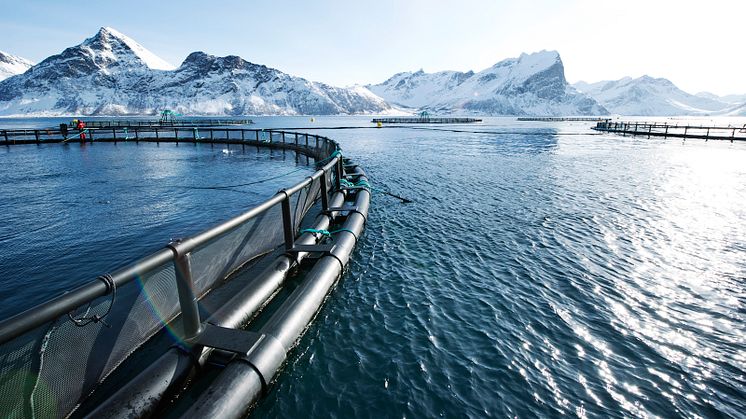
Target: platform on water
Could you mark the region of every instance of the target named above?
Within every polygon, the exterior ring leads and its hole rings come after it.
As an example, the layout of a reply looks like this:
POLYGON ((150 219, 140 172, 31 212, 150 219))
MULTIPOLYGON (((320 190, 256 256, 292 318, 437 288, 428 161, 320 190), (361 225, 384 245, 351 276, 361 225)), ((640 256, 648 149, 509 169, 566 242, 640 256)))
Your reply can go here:
MULTIPOLYGON (((197 127, 218 126, 239 125, 250 125, 254 122, 249 119, 179 119, 175 120, 102 120, 84 120, 87 127, 92 128, 129 127, 197 127)), ((68 126, 73 129, 75 124, 69 122, 68 126)))
POLYGON ((472 123, 482 122, 482 119, 472 118, 448 117, 388 117, 386 118, 376 118, 372 119, 371 123, 404 124, 449 124, 472 123))
POLYGON ((684 125, 656 122, 622 121, 613 122, 610 120, 605 120, 597 123, 592 129, 598 131, 616 133, 625 135, 646 136, 681 138, 712 140, 746 141, 746 123, 742 126, 727 126, 684 125))
POLYGON ((581 121, 588 122, 605 121, 609 118, 601 117, 518 117, 517 120, 520 121, 550 122, 574 122, 581 121))

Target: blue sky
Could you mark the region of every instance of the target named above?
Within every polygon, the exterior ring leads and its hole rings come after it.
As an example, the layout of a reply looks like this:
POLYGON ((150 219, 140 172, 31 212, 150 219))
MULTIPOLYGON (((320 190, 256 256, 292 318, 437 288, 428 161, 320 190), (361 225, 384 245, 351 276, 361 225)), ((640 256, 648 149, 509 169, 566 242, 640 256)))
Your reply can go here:
POLYGON ((692 1, 642 0, 611 1, 599 0, 527 0, 523 1, 477 0, 442 1, 438 0, 320 1, 154 1, 0 0, 1 50, 37 61, 91 37, 101 26, 112 26, 176 66, 192 51, 200 50, 217 55, 238 55, 250 61, 274 67, 294 75, 341 86, 382 81, 399 71, 481 70, 505 58, 544 49, 560 51, 569 81, 593 81, 645 75, 668 78, 691 93, 706 90, 719 94, 746 93, 743 70, 746 59, 741 48, 744 39, 743 24, 746 14, 746 2, 726 0, 692 1))

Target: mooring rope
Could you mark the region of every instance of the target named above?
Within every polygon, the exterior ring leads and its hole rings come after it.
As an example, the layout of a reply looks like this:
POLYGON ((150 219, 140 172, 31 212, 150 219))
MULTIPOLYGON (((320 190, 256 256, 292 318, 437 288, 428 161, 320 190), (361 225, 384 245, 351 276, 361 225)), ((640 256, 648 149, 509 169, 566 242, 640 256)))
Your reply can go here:
POLYGON ((87 316, 91 309, 92 301, 88 303, 85 313, 82 317, 78 318, 73 317, 73 313, 72 311, 67 314, 69 318, 76 326, 81 327, 87 326, 88 324, 101 322, 105 327, 112 327, 104 321, 110 312, 116 300, 116 296, 117 288, 112 276, 108 274, 97 277, 107 286, 107 293, 111 292, 112 295, 109 306, 104 314, 102 315, 95 314, 91 316, 87 316))
POLYGON ((346 228, 343 228, 331 231, 326 230, 322 229, 316 229, 308 228, 300 231, 300 234, 307 233, 318 234, 322 236, 329 237, 331 238, 332 235, 337 234, 341 232, 347 232, 353 234, 353 236, 357 237, 354 231, 346 228))
POLYGON ((90 129, 86 128, 85 129, 76 133, 70 134, 72 135, 65 136, 65 139, 61 142, 64 143, 76 137, 78 137, 82 134, 88 133, 90 129))

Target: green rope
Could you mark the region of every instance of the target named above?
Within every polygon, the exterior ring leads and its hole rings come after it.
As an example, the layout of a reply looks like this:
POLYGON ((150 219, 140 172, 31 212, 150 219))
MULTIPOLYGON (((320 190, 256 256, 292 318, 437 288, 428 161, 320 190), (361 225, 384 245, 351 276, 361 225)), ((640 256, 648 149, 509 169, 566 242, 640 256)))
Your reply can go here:
POLYGON ((316 229, 312 229, 308 228, 310 229, 304 229, 300 231, 301 234, 306 233, 321 234, 322 236, 331 237, 331 233, 327 230, 316 229))
POLYGON ((322 165, 328 161, 329 161, 338 156, 342 157, 342 153, 341 150, 337 149, 337 150, 333 152, 330 156, 324 159, 317 162, 316 163, 317 167, 318 166, 322 165))
POLYGON ((307 228, 309 229, 304 229, 300 231, 301 234, 305 233, 309 233, 318 234, 331 238, 331 235, 337 234, 341 232, 348 232, 352 234, 357 237, 354 231, 349 229, 343 228, 337 230, 331 231, 320 229, 315 229, 307 228))
POLYGON ((362 179, 354 183, 345 179, 340 179, 340 184, 345 187, 351 188, 356 187, 360 187, 364 188, 368 190, 372 190, 373 188, 367 181, 362 179))

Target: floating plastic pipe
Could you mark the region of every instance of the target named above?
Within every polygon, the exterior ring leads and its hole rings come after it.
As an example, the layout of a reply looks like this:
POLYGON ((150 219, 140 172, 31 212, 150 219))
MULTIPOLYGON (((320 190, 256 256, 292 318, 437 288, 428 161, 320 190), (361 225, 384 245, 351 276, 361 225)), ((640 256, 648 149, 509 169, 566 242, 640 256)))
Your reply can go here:
MULTIPOLYGON (((86 416, 88 418, 113 417, 147 417, 153 413, 165 395, 179 389, 194 371, 205 363, 213 348, 205 348, 196 357, 176 347, 170 349, 86 416)), ((262 307, 268 303, 282 285, 295 262, 291 257, 284 254, 279 256, 248 285, 218 310, 210 316, 207 322, 219 326, 229 328, 239 328, 255 315, 262 307)), ((333 219, 339 212, 328 214, 319 214, 315 220, 314 229, 328 229, 333 219)), ((339 207, 344 203, 345 195, 341 192, 336 192, 329 201, 330 207, 339 207)), ((295 242, 299 244, 316 244, 316 237, 310 233, 305 233, 295 242)), ((297 258, 298 262, 306 257, 308 253, 298 253, 297 258)))
POLYGON ((342 228, 349 231, 342 231, 336 236, 335 247, 331 254, 321 258, 306 276, 303 282, 287 299, 260 330, 262 338, 249 352, 246 356, 235 359, 229 363, 212 384, 185 413, 182 417, 219 418, 240 418, 245 416, 252 406, 265 391, 284 361, 288 350, 294 346, 319 310, 329 292, 341 274, 356 244, 357 238, 363 230, 370 202, 370 191, 359 188, 355 202, 359 212, 350 212, 342 228))

